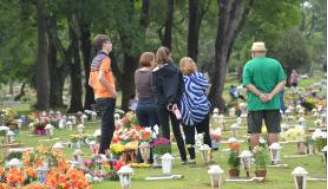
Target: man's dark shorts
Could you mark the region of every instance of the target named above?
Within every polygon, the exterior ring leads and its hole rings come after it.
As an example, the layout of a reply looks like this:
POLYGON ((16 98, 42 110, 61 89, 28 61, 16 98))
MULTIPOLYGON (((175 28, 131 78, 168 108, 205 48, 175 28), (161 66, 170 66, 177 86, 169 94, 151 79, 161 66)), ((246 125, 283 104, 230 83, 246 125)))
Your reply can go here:
POLYGON ((265 124, 267 128, 268 133, 280 133, 281 129, 280 125, 281 121, 281 115, 279 110, 261 110, 257 111, 249 111, 248 116, 248 133, 252 134, 256 134, 261 133, 263 119, 265 122, 265 124))

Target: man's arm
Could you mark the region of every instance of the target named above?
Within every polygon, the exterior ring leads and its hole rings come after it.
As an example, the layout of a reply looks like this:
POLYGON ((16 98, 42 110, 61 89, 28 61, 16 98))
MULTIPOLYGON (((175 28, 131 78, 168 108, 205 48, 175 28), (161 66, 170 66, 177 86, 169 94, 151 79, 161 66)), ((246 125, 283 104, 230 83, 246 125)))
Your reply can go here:
POLYGON ((262 102, 263 100, 263 102, 267 101, 266 99, 266 95, 267 94, 263 93, 257 89, 255 85, 251 84, 247 84, 249 85, 246 85, 247 90, 248 90, 260 98, 262 102))
POLYGON ((284 89, 286 82, 285 80, 281 81, 280 81, 271 92, 267 95, 268 101, 270 101, 273 97, 284 89))
POLYGON ((100 83, 104 86, 109 93, 113 95, 113 97, 116 97, 116 92, 115 87, 111 85, 109 81, 106 80, 104 71, 103 70, 99 70, 99 75, 98 79, 100 83))

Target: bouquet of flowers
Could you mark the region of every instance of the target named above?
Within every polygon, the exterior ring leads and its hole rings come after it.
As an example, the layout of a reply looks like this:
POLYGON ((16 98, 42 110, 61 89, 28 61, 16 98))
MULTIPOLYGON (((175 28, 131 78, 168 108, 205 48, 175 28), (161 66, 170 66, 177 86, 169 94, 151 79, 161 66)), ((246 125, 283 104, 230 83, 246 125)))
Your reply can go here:
POLYGON ((327 142, 327 133, 320 130, 321 129, 316 129, 313 133, 311 139, 314 141, 318 151, 321 151, 323 149, 327 142))
POLYGON ((110 150, 111 148, 111 153, 117 156, 121 155, 124 151, 125 147, 124 149, 124 145, 117 143, 116 144, 112 144, 110 150))
POLYGON ((120 143, 124 144, 128 143, 132 141, 137 141, 140 139, 140 135, 139 131, 141 128, 138 124, 137 119, 135 113, 131 112, 128 112, 122 119, 118 121, 116 125, 116 129, 114 133, 113 140, 114 143, 120 143))
POLYGON ((156 154, 162 155, 166 153, 171 153, 171 147, 170 140, 167 139, 163 137, 160 137, 154 140, 153 141, 151 145, 151 146, 153 149, 153 153, 156 154))
POLYGON ((90 160, 86 160, 84 163, 86 168, 86 172, 87 172, 86 176, 90 182, 95 182, 100 181, 105 179, 110 180, 118 180, 119 178, 117 173, 124 164, 124 162, 123 161, 115 160, 103 160, 99 161, 99 157, 95 156, 90 160))

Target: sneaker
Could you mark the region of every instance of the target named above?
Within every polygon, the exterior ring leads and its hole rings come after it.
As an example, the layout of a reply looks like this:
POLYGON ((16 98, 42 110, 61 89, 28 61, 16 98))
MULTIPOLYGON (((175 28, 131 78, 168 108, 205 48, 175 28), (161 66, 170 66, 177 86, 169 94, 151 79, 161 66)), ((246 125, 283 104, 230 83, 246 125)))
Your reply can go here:
POLYGON ((181 163, 181 165, 187 165, 188 161, 186 160, 182 160, 181 163))
POLYGON ((194 164, 192 165, 196 164, 196 160, 194 159, 190 159, 189 161, 188 159, 188 164, 194 164))

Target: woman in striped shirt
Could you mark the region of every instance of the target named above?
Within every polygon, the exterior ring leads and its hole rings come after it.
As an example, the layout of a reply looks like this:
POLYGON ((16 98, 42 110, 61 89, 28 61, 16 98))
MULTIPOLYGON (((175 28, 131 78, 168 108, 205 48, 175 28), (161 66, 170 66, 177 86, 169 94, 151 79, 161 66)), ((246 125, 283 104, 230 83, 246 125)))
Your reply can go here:
POLYGON ((186 139, 187 149, 189 153, 190 157, 190 163, 195 163, 195 147, 194 149, 195 141, 195 130, 197 130, 197 134, 204 133, 204 143, 211 147, 211 141, 209 131, 209 123, 210 103, 207 97, 207 91, 209 87, 209 83, 202 73, 197 71, 197 67, 195 63, 191 57, 185 57, 180 60, 180 69, 183 74, 184 82, 184 91, 180 103, 181 110, 182 116, 182 122, 185 135, 186 139))

